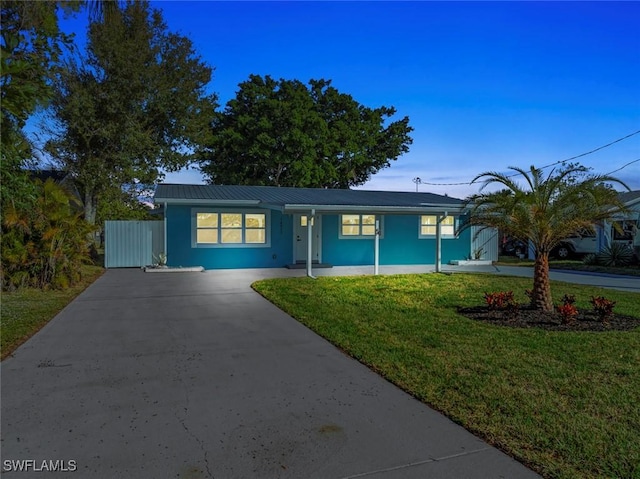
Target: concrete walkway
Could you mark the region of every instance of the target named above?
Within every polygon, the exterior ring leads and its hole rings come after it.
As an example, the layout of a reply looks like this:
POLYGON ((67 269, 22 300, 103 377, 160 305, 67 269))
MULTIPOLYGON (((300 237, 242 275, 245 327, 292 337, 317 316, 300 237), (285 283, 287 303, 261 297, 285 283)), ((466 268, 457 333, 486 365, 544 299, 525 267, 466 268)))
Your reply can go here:
POLYGON ((264 276, 305 274, 286 270, 252 270, 165 274, 145 274, 138 270, 109 270, 11 357, 2 362, 2 467, 6 478, 50 477, 43 472, 8 473, 7 461, 31 459, 30 469, 42 469, 42 460, 68 470, 51 476, 93 478, 322 478, 535 478, 536 474, 379 377, 276 308, 249 288, 251 282, 264 276))

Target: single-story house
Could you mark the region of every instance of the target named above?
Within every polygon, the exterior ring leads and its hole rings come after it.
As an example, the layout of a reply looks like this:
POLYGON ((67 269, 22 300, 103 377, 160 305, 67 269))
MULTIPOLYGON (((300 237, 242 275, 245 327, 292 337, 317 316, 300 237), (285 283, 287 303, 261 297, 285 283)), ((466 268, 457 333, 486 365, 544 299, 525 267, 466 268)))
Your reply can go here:
POLYGON ((441 263, 472 258, 497 260, 497 235, 485 232, 475 235, 473 228, 461 229, 465 212, 462 200, 430 193, 397 192, 256 186, 158 184, 153 200, 164 208, 165 246, 168 266, 179 267, 202 266, 206 269, 291 267, 305 265, 310 275, 312 266, 378 265, 430 264, 439 269, 441 263))

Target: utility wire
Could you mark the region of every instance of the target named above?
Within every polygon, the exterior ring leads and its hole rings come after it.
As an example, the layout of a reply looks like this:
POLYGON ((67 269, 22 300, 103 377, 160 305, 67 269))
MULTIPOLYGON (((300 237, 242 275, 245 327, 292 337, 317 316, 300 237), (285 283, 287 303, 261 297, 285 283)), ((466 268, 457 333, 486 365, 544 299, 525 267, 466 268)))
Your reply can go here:
MULTIPOLYGON (((557 161, 553 163, 541 167, 542 170, 559 164, 577 159, 591 154, 618 143, 640 133, 640 130, 637 131, 594 149, 567 159, 557 161)), ((435 186, 450 186, 469 185, 472 183, 470 182, 444 183, 421 182, 421 184, 435 186)), ((638 159, 628 163, 621 167, 607 174, 611 174, 621 170, 626 167, 640 160, 638 159)), ((515 173, 505 176, 509 177, 515 176, 519 173, 515 173)))
POLYGON ((632 164, 640 161, 640 157, 639 159, 634 160, 627 163, 621 167, 606 174, 607 176, 617 172, 623 169, 632 164))

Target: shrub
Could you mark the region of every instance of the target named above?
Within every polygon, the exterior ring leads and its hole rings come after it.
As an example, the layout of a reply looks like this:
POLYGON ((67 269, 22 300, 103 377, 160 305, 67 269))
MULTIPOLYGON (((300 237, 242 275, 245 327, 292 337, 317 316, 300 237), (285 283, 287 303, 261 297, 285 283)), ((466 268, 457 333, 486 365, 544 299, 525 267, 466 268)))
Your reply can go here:
POLYGON ((486 304, 490 310, 517 309, 517 304, 513 295, 513 291, 508 291, 504 292, 500 292, 486 293, 484 295, 486 304))
POLYGON ((566 324, 571 322, 578 315, 578 311, 574 304, 570 303, 566 303, 556 307, 556 309, 561 316, 562 322, 566 324))
POLYGON ((596 256, 598 263, 608 266, 626 266, 632 263, 633 257, 633 251, 625 244, 617 243, 613 243, 608 246, 596 256))
POLYGON ((612 301, 602 296, 592 296, 590 301, 593 307, 593 309, 603 323, 607 323, 613 314, 613 310, 616 303, 615 301, 612 301))
POLYGON ((561 300, 563 305, 556 306, 556 311, 561 315, 563 324, 569 324, 578 314, 578 310, 575 305, 576 300, 574 295, 565 294, 561 300))
POLYGON ((583 264, 593 266, 595 266, 599 264, 598 256, 595 254, 591 253, 586 255, 583 259, 583 264))
POLYGON ((80 216, 79 210, 72 205, 76 199, 60 186, 50 179, 45 182, 38 181, 34 182, 37 193, 34 203, 30 209, 9 205, 3 213, 2 224, 2 246, 0 276, 3 289, 15 289, 24 286, 31 286, 41 288, 65 288, 81 279, 80 266, 85 262, 89 262, 88 249, 88 236, 93 227, 85 222, 80 216))

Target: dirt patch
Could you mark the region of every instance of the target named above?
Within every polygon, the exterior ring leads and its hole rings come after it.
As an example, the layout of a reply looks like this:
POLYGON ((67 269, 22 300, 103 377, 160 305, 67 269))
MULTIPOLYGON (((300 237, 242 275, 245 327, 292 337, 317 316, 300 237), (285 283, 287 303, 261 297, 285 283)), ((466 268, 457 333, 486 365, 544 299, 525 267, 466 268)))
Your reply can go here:
POLYGON ((549 313, 532 309, 528 307, 521 307, 517 311, 499 310, 491 310, 485 306, 458 308, 458 313, 471 319, 495 325, 517 328, 536 328, 555 331, 627 331, 640 327, 640 319, 624 315, 614 314, 607 323, 603 323, 596 314, 590 311, 579 311, 579 315, 572 321, 564 324, 561 317, 557 312, 549 313))

